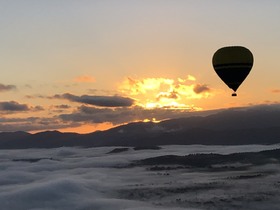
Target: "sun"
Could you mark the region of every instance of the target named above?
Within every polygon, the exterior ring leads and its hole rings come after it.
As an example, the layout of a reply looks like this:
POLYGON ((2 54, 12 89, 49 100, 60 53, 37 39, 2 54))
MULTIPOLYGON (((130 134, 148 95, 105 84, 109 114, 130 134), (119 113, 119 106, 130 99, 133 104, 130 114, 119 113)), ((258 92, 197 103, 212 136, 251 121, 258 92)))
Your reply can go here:
POLYGON ((197 107, 191 102, 195 99, 207 98, 211 96, 211 92, 207 85, 202 85, 196 82, 196 78, 192 75, 188 75, 185 79, 179 78, 175 79, 165 78, 151 78, 135 79, 128 77, 120 84, 118 88, 121 94, 134 98, 137 106, 140 106, 146 109, 154 109, 159 108, 163 109, 202 110, 202 107, 197 107))

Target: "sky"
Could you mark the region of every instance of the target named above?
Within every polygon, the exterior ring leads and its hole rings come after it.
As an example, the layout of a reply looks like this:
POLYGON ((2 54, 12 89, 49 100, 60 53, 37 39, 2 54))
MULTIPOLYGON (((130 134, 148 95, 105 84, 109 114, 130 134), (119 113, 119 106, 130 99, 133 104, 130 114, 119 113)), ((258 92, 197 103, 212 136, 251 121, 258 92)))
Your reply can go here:
POLYGON ((49 1, 28 0, 24 1, 16 0, 0 0, 0 73, 0 131, 20 131, 37 132, 47 130, 57 130, 68 132, 88 133, 97 130, 103 130, 125 123, 137 121, 159 121, 172 118, 183 117, 198 111, 217 110, 227 108, 280 103, 280 65, 279 61, 280 43, 280 0, 263 0, 216 0, 208 1, 186 0, 104 0, 100 1, 90 0, 75 1, 71 0, 49 1), (232 91, 217 76, 212 66, 212 56, 220 47, 240 45, 250 49, 254 56, 254 67, 237 92, 238 97, 231 97, 232 91))

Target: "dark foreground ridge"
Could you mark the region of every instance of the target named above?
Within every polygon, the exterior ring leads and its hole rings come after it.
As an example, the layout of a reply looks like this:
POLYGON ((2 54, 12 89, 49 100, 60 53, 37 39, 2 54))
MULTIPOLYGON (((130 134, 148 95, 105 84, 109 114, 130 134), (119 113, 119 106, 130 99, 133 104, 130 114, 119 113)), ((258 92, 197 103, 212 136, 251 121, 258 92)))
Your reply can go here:
POLYGON ((114 146, 144 148, 156 148, 161 145, 188 145, 192 144, 213 145, 234 145, 257 144, 271 144, 280 143, 280 126, 279 122, 280 116, 280 106, 270 106, 256 107, 248 109, 231 109, 207 116, 193 116, 186 118, 168 120, 157 123, 147 122, 149 123, 138 122, 120 126, 104 131, 100 131, 87 134, 67 133, 63 133, 56 131, 50 131, 33 134, 22 132, 4 132, 0 133, 0 149, 11 149, 42 148, 71 147, 73 146, 86 147, 114 146))

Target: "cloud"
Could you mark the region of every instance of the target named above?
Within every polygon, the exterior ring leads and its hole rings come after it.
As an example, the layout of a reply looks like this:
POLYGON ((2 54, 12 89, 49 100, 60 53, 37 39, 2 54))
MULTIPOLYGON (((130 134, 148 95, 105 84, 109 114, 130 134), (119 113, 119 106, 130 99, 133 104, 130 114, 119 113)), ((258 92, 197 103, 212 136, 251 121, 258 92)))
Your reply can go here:
MULTIPOLYGON (((110 123, 116 125, 130 122, 141 121, 160 121, 162 120, 180 118, 194 116, 204 116, 215 113, 222 110, 208 111, 196 111, 196 107, 189 106, 184 108, 176 109, 173 107, 157 108, 149 109, 139 106, 128 107, 108 108, 100 108, 83 105, 74 110, 72 113, 62 114, 58 116, 64 123, 70 122, 75 123, 91 123, 95 124, 102 123, 110 123)), ((257 109, 264 110, 271 110, 280 109, 280 104, 273 104, 271 105, 262 105, 246 107, 242 107, 239 109, 249 110, 253 110, 257 109)))
POLYGON ((82 105, 76 109, 76 110, 69 114, 63 114, 59 115, 59 118, 66 122, 93 123, 104 123, 108 122, 114 125, 136 121, 142 121, 147 119, 151 120, 155 119, 157 120, 161 120, 173 118, 178 118, 194 114, 192 107, 184 109, 172 109, 172 107, 164 109, 163 108, 147 109, 139 106, 129 107, 121 107, 112 109, 110 108, 99 108, 82 105))
POLYGON ((74 79, 75 82, 86 83, 90 83, 95 82, 95 78, 91 76, 87 75, 81 75, 83 76, 79 76, 75 78, 74 79))
POLYGON ((61 109, 67 109, 71 108, 71 106, 64 104, 60 104, 62 105, 58 105, 54 106, 54 108, 61 109))
POLYGON ((24 87, 30 89, 32 89, 32 86, 29 84, 25 84, 24 87))
POLYGON ((132 95, 136 95, 149 93, 149 91, 152 91, 164 89, 168 88, 174 84, 174 80, 165 78, 151 78, 137 79, 133 79, 129 77, 120 85, 120 89, 131 94, 132 95))
POLYGON ((196 84, 193 89, 195 93, 200 94, 200 93, 209 92, 210 90, 210 88, 206 85, 196 84))
POLYGON ((0 102, 0 111, 28 111, 31 109, 27 106, 29 105, 23 104, 19 104, 18 102, 12 101, 8 101, 10 102, 0 102))
POLYGON ((35 111, 41 111, 46 110, 41 106, 34 106, 36 107, 31 107, 30 110, 35 111))
POLYGON ((81 125, 80 123, 76 122, 69 122, 63 121, 59 118, 55 116, 53 117, 46 118, 42 117, 43 118, 39 117, 17 118, 0 118, 0 131, 10 132, 17 131, 26 131, 45 130, 49 130, 65 128, 72 127, 77 127, 81 125))
POLYGON ((21 104, 15 101, 6 101, 4 102, 0 102, 0 112, 8 113, 19 112, 36 111, 41 111, 45 109, 41 106, 37 106, 31 107, 33 106, 29 106, 26 104, 21 104))
POLYGON ((274 89, 270 91, 273 93, 279 94, 280 93, 280 89, 274 89))
POLYGON ((59 113, 62 113, 69 112, 69 111, 72 107, 69 105, 65 104, 62 104, 58 105, 53 105, 49 106, 49 110, 48 108, 49 114, 59 113))
MULTIPOLYGON (((124 80, 119 86, 119 90, 121 93, 136 99, 136 104, 148 108, 156 108, 176 107, 178 108, 191 106, 189 105, 193 103, 190 100, 207 98, 214 94, 210 92, 210 88, 206 85, 202 85, 196 82, 195 76, 188 75, 186 79, 179 78, 175 79, 161 78, 150 78, 134 79, 129 77, 124 80)), ((201 109, 200 106, 196 108, 201 109)))
MULTIPOLYGON (((100 123, 108 123, 114 125, 118 125, 131 122, 140 121, 159 121, 168 119, 181 118, 193 116, 206 116, 220 111, 222 110, 202 111, 195 111, 197 108, 189 106, 182 109, 174 109, 174 107, 157 108, 149 109, 139 106, 109 108, 111 107, 104 108, 100 108, 92 106, 81 105, 73 111, 69 110, 72 113, 59 114, 48 117, 38 117, 14 118, 0 117, 0 131, 15 131, 20 130, 24 131, 47 130, 59 129, 72 127, 72 128, 81 126, 86 124, 97 125, 100 123)), ((255 105, 255 106, 243 107, 237 108, 239 109, 251 111, 256 110, 280 110, 280 105, 278 104, 255 105)), ((31 111, 36 110, 34 106, 31 110, 31 111)))
POLYGON ((34 99, 39 98, 44 99, 48 97, 38 94, 34 95, 26 95, 25 98, 30 99, 34 99))
POLYGON ((56 95, 52 98, 62 99, 66 99, 70 101, 75 102, 97 106, 106 107, 128 107, 133 105, 134 104, 134 100, 130 98, 126 97, 118 96, 94 96, 88 95, 76 96, 69 93, 65 93, 65 94, 60 95, 56 95))
POLYGON ((157 99, 160 100, 161 98, 176 99, 179 97, 177 92, 173 91, 169 92, 165 93, 167 92, 162 92, 157 95, 157 99))
POLYGON ((113 90, 101 89, 89 89, 86 91, 90 94, 96 94, 101 95, 99 94, 106 95, 115 95, 116 93, 117 92, 113 90))
POLYGON ((188 75, 187 78, 187 80, 192 81, 196 81, 196 78, 194 76, 190 75, 188 75))
POLYGON ((0 92, 3 92, 12 90, 16 90, 17 89, 15 85, 5 85, 0 83, 0 92))
POLYGON ((26 121, 24 122, 28 121, 32 121, 37 118, 31 117, 29 118, 0 118, 0 123, 14 123, 21 122, 26 121))

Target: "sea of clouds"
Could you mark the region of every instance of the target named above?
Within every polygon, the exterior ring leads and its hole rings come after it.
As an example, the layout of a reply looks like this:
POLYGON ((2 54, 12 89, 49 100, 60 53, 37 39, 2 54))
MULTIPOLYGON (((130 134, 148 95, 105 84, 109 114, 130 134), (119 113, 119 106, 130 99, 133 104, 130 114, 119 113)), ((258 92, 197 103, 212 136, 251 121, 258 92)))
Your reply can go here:
POLYGON ((280 148, 280 145, 255 145, 233 146, 211 146, 193 145, 191 146, 164 146, 159 150, 133 150, 133 148, 120 153, 108 153, 116 147, 84 148, 70 148, 9 150, 0 150, 0 209, 29 210, 73 209, 78 210, 113 210, 124 209, 135 210, 172 209, 176 210, 183 209, 277 209, 280 205, 280 166, 276 164, 253 166, 248 169, 232 171, 212 171, 200 169, 181 169, 162 171, 152 171, 143 166, 127 167, 132 161, 150 157, 154 157, 162 155, 184 155, 196 153, 211 153, 228 154, 238 152, 249 152, 280 148), (248 174, 254 178, 245 178, 248 174))

